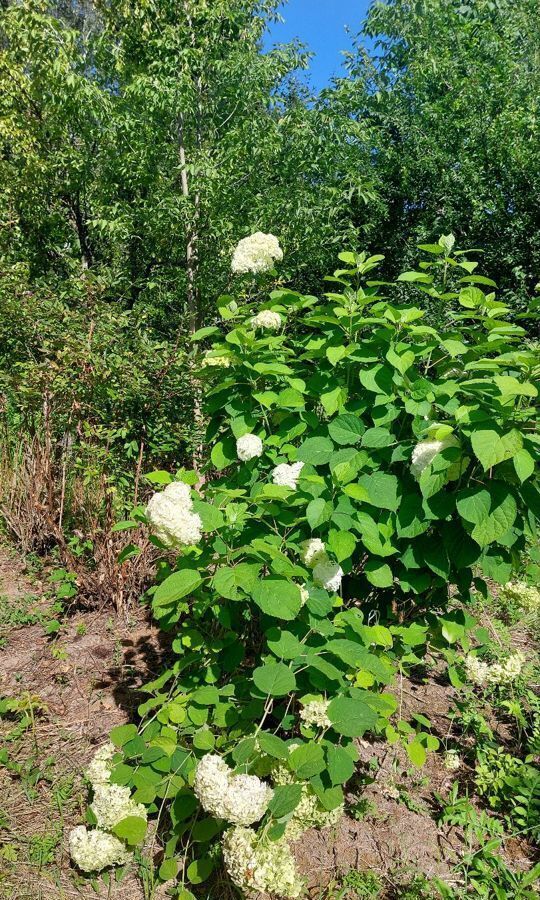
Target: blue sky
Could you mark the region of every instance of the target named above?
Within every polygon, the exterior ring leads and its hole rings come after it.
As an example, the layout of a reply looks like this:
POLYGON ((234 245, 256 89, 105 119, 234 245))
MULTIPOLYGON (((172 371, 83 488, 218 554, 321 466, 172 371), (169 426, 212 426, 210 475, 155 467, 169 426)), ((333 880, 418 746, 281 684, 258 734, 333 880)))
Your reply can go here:
POLYGON ((290 0, 279 10, 286 22, 273 25, 265 41, 267 47, 277 43, 284 43, 297 37, 315 53, 310 66, 310 83, 314 88, 319 89, 325 86, 334 74, 340 74, 342 56, 339 51, 350 48, 350 40, 345 29, 347 25, 353 33, 357 32, 369 6, 369 0, 290 0))

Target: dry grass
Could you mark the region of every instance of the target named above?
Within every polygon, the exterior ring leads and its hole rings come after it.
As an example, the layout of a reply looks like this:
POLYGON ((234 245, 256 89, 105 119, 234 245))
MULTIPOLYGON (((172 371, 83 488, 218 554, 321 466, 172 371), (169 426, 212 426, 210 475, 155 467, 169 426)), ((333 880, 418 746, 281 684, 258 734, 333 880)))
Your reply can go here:
POLYGON ((123 612, 140 597, 152 577, 155 551, 143 529, 117 533, 113 529, 117 516, 113 507, 112 494, 103 475, 88 482, 77 472, 67 438, 55 449, 46 428, 44 435, 34 437, 32 441, 0 449, 0 513, 11 536, 24 554, 35 553, 45 556, 55 549, 59 563, 77 576, 77 602, 100 607, 112 603, 117 612, 123 612), (119 554, 131 544, 135 550, 125 561, 118 563, 119 554), (71 535, 67 530, 66 522, 77 523, 71 535), (75 552, 86 543, 92 552, 75 552))

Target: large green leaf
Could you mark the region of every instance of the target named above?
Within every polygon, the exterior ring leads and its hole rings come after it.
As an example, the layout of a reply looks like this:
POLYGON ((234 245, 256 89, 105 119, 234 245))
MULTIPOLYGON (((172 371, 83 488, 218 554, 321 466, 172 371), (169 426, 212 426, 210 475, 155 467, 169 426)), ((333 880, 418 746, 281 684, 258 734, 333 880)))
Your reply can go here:
POLYGON ((285 620, 294 620, 299 613, 302 603, 301 593, 298 586, 284 578, 276 577, 268 577, 257 582, 252 590, 252 597, 255 603, 268 615, 285 620))
POLYGON ((492 429, 474 431, 471 437, 471 442, 474 453, 482 465, 485 471, 502 462, 513 457, 522 447, 522 439, 520 433, 514 429, 503 435, 492 429))
POLYGON ((191 593, 199 587, 202 582, 202 578, 198 571, 193 569, 184 569, 175 572, 167 578, 159 585, 154 594, 153 601, 156 606, 167 606, 181 599, 191 593))
POLYGON ((469 505, 467 509, 468 515, 475 515, 480 520, 475 523, 470 536, 477 542, 480 547, 484 547, 498 540, 511 528, 515 521, 517 514, 517 504, 515 498, 509 488, 501 482, 492 481, 486 489, 490 499, 489 512, 487 516, 480 517, 484 508, 479 506, 485 502, 483 497, 477 501, 477 508, 472 508, 470 504, 471 498, 468 498, 469 505))
POLYGON ((298 460, 316 466, 324 465, 329 462, 334 451, 334 446, 331 440, 322 436, 318 437, 307 438, 298 450, 297 456, 298 460))
POLYGON ((298 783, 282 785, 276 786, 268 807, 269 811, 274 818, 281 818, 292 813, 299 803, 302 795, 302 785, 298 783))
POLYGON ((330 701, 327 713, 335 731, 345 736, 356 737, 361 737, 365 732, 374 727, 378 719, 377 713, 364 701, 347 697, 339 696, 330 701))
POLYGON ((397 511, 399 504, 398 495, 399 487, 399 483, 396 476, 383 472, 377 471, 370 474, 365 474, 360 477, 358 482, 368 493, 369 498, 367 502, 376 507, 393 511, 397 511))
POLYGON ((354 773, 355 769, 354 761, 351 755, 341 746, 328 743, 326 746, 326 755, 328 772, 333 785, 343 784, 351 778, 354 773))
POLYGON ((294 674, 288 666, 280 662, 271 662, 257 668, 253 672, 253 680, 257 688, 263 693, 272 696, 279 697, 287 695, 296 688, 296 679, 294 674))
POLYGON ((334 442, 340 445, 352 445, 359 442, 365 430, 365 425, 359 417, 351 413, 345 413, 335 418, 328 426, 329 433, 334 442))
POLYGON ((311 743, 304 743, 292 750, 289 757, 289 762, 291 767, 298 777, 304 780, 318 774, 323 771, 326 767, 323 748, 319 743, 309 742, 311 743))

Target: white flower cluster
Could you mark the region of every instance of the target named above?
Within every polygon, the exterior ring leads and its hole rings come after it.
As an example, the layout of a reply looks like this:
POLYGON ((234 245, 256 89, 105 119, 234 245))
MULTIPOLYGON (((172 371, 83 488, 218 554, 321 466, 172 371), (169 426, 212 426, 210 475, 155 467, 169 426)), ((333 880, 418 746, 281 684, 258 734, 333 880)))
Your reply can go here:
POLYGON ((308 590, 304 585, 300 585, 299 587, 301 598, 301 607, 303 607, 307 602, 309 598, 309 594, 308 590))
POLYGON ((130 788, 126 786, 114 784, 95 784, 94 789, 94 797, 90 808, 95 816, 99 827, 105 829, 111 829, 124 819, 131 816, 147 819, 147 809, 141 804, 136 803, 131 797, 130 788))
POLYGON ((182 482, 172 482, 162 491, 154 494, 148 504, 146 512, 151 528, 156 537, 167 546, 171 548, 194 545, 201 541, 202 523, 200 516, 193 511, 193 504, 190 487, 182 482))
POLYGON ((278 240, 274 235, 261 232, 256 232, 250 236, 240 240, 235 248, 232 259, 231 268, 233 273, 238 274, 252 273, 257 274, 266 272, 273 268, 275 262, 283 260, 283 254, 278 240))
POLYGON ((509 683, 513 681, 520 676, 525 662, 525 656, 518 651, 510 655, 503 663, 489 664, 475 656, 469 654, 465 659, 465 668, 467 676, 471 682, 480 686, 489 685, 499 685, 509 683))
MULTIPOLYGON (((428 440, 420 441, 415 447, 412 454, 411 469, 411 473, 417 478, 421 475, 422 471, 430 465, 438 454, 449 447, 455 446, 459 446, 459 442, 454 435, 450 435, 442 440, 428 440)), ((450 467, 449 476, 452 481, 460 475, 461 464, 458 462, 450 467)))
POLYGON ((204 809, 212 815, 234 824, 249 825, 261 819, 265 813, 273 793, 271 787, 254 775, 235 775, 222 758, 214 754, 206 754, 199 762, 196 770, 194 782, 194 791, 204 809))
POLYGON ((343 569, 337 564, 328 559, 321 561, 313 568, 313 576, 315 583, 323 587, 330 592, 338 592, 340 588, 343 576, 343 569))
POLYGON ((85 771, 86 778, 95 786, 108 783, 109 781, 112 769, 112 760, 118 749, 112 743, 108 742, 101 747, 96 753, 85 771))
POLYGON ((287 487, 292 490, 296 490, 299 477, 304 464, 303 462, 297 462, 289 465, 285 463, 280 464, 273 469, 272 474, 272 480, 274 484, 287 487))
MULTIPOLYGON (((328 810, 323 807, 312 788, 307 782, 303 782, 301 798, 286 826, 285 835, 286 839, 293 841, 297 840, 308 830, 312 828, 320 829, 335 826, 341 818, 344 812, 344 805, 342 804, 332 810, 328 810)), ((272 777, 275 785, 285 785, 294 783, 295 779, 289 769, 282 763, 278 763, 273 767, 272 777)))
POLYGON ((69 837, 69 847, 71 858, 81 871, 88 872, 97 872, 108 867, 122 865, 130 860, 131 854, 118 838, 99 829, 88 830, 85 826, 81 825, 71 830, 69 837))
POLYGON ((309 567, 314 567, 318 562, 327 558, 326 550, 324 542, 316 537, 303 542, 301 546, 302 547, 301 558, 305 565, 309 567))
POLYGON ((279 313, 269 310, 262 310, 257 314, 251 318, 250 323, 253 328, 264 329, 274 331, 278 331, 283 323, 279 313))
POLYGON ((231 363, 231 358, 224 356, 214 356, 206 355, 202 362, 202 367, 221 367, 226 368, 230 367, 231 363))
POLYGON ((323 587, 328 591, 335 592, 339 591, 344 573, 341 567, 337 564, 332 562, 327 554, 324 542, 317 538, 312 538, 302 543, 301 559, 305 564, 313 569, 313 576, 315 583, 323 587))
POLYGON ((237 455, 240 460, 245 462, 261 456, 263 452, 263 442, 258 436, 248 433, 237 439, 236 444, 237 455))
POLYGON ((297 898, 303 893, 304 883, 298 873, 290 846, 284 838, 277 841, 261 840, 253 829, 238 826, 226 832, 222 845, 224 862, 228 873, 234 884, 249 895, 261 893, 284 898, 297 898))
POLYGON ((528 612, 540 612, 540 591, 535 587, 531 586, 526 583, 521 581, 511 583, 507 583, 501 591, 502 596, 507 599, 516 603, 528 612))
POLYGON ((308 702, 300 711, 300 718, 305 725, 309 726, 313 725, 317 727, 326 729, 331 727, 332 723, 328 717, 327 712, 330 701, 322 699, 315 699, 308 702))
POLYGON ((455 749, 451 749, 446 751, 444 755, 443 763, 445 768, 449 771, 455 771, 459 769, 461 765, 461 758, 458 751, 455 749))
POLYGON ((132 800, 129 787, 109 783, 112 767, 112 759, 117 751, 112 743, 107 743, 99 749, 90 763, 85 773, 92 785, 94 797, 90 808, 96 817, 98 828, 89 829, 81 825, 71 830, 69 837, 69 848, 72 859, 81 871, 90 872, 97 872, 109 867, 122 865, 131 859, 132 854, 118 838, 106 832, 127 816, 136 816, 146 820, 147 816, 146 808, 132 800))

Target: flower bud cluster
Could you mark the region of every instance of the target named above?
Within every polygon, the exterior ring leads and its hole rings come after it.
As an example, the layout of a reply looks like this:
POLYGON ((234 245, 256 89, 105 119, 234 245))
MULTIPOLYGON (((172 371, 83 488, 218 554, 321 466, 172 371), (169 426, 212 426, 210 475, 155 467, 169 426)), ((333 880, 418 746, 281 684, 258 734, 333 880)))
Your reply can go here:
POLYGON ((172 482, 163 491, 155 493, 149 501, 146 512, 151 529, 157 538, 170 548, 195 545, 201 540, 202 524, 200 516, 193 511, 193 503, 189 486, 181 482, 172 482))
POLYGON ((207 754, 198 762, 194 782, 194 791, 205 811, 216 817, 234 824, 249 825, 260 820, 265 813, 273 793, 271 787, 256 776, 243 774, 235 775, 222 758, 214 754, 207 754))
POLYGON ((283 898, 298 898, 304 890, 304 883, 297 871, 295 860, 287 840, 283 838, 276 841, 260 839, 254 829, 243 827, 236 827, 226 832, 222 844, 224 863, 229 876, 235 885, 250 896, 261 893, 283 898))

